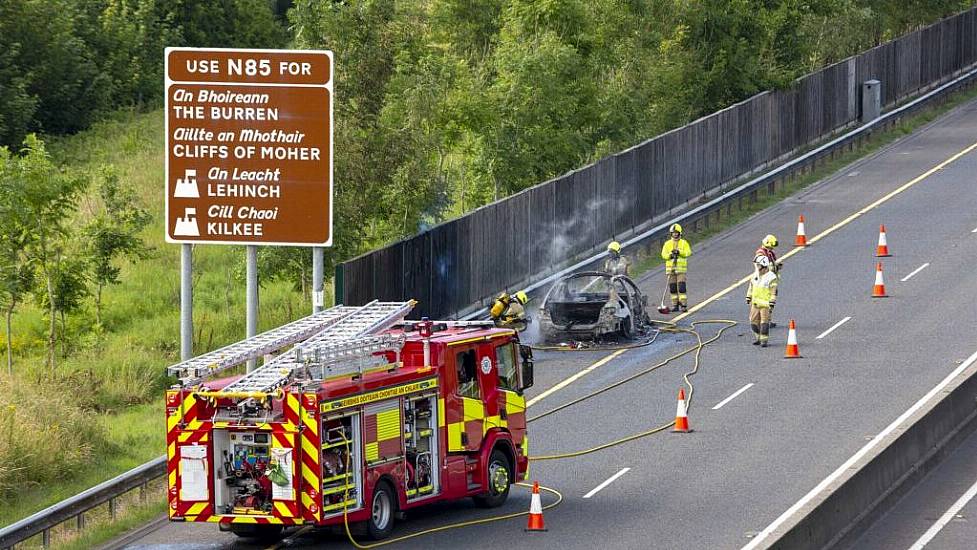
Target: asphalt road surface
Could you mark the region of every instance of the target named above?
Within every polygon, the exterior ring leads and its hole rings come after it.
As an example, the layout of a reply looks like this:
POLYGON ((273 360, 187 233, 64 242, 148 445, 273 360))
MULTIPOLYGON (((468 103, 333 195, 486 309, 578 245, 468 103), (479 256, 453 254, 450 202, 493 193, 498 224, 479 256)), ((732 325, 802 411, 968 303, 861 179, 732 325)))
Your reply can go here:
MULTIPOLYGON (((973 273, 977 248, 977 151, 959 154, 977 141, 977 101, 952 111, 934 123, 708 241, 693 244, 689 281, 690 304, 705 304, 679 321, 718 319, 741 321, 702 353, 689 415, 693 434, 660 433, 578 458, 532 463, 531 477, 565 495, 563 503, 545 514, 547 533, 524 534, 525 518, 444 531, 390 545, 402 548, 495 548, 519 544, 537 548, 739 548, 752 542, 758 534, 977 350, 977 279, 973 273), (799 213, 805 216, 808 239, 815 244, 786 259, 770 348, 751 347, 743 285, 714 297, 750 273, 753 252, 767 232, 779 236, 781 256, 790 250, 799 213), (885 223, 892 257, 883 259, 888 298, 870 298, 875 275, 875 248, 880 224, 885 223), (802 359, 783 360, 787 319, 796 319, 802 359)), ((530 424, 530 454, 539 455, 578 451, 672 421, 683 374, 693 367, 689 355, 636 380, 530 424)), ((653 345, 624 352, 538 352, 536 386, 529 392, 531 417, 654 365, 695 342, 691 336, 662 333, 653 345)), ((239 541, 209 525, 166 524, 129 547, 143 549, 237 548, 263 547, 239 541)), ((507 505, 495 511, 476 510, 469 502, 441 504, 413 513, 394 530, 395 537, 455 522, 529 509, 526 490, 515 488, 507 505)), ((343 538, 304 530, 284 541, 287 548, 348 545, 343 538)), ((656 302, 662 291, 663 275, 659 269, 640 279, 641 288, 656 302)), ((705 339, 715 334, 719 325, 704 325, 700 331, 705 339)))

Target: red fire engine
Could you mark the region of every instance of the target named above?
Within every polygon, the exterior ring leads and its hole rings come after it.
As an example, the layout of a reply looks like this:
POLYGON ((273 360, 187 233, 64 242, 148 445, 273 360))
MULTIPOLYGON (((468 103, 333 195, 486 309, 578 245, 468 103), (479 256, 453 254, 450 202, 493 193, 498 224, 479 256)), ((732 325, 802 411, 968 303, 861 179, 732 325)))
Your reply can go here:
POLYGON ((169 368, 181 381, 166 392, 169 518, 173 521, 212 522, 241 536, 276 536, 288 525, 308 524, 324 526, 363 522, 371 538, 387 537, 399 512, 438 501, 472 497, 482 507, 500 506, 507 498, 510 485, 527 476, 528 458, 524 390, 533 384, 531 349, 520 345, 515 332, 486 323, 403 321, 415 302, 374 302, 361 307, 339 306, 169 368), (216 374, 262 356, 264 365, 244 375, 214 380, 216 374))

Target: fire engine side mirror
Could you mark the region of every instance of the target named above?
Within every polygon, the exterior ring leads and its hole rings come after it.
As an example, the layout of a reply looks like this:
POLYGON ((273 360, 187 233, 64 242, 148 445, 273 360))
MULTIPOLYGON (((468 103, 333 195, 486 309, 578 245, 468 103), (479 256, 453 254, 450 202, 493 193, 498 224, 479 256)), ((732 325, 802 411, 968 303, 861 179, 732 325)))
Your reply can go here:
POLYGON ((521 390, 527 389, 533 386, 534 382, 534 366, 532 350, 530 346, 521 344, 519 347, 520 353, 522 359, 521 384, 521 390))

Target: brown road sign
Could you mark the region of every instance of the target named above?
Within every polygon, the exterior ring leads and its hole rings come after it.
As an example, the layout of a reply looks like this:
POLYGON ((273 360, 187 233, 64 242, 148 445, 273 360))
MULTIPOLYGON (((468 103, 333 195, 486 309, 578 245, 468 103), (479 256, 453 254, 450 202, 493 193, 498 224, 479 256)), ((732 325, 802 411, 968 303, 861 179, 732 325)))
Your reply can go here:
POLYGON ((165 98, 167 242, 195 243, 330 246, 332 242, 332 130, 333 56, 327 51, 166 48, 165 98))

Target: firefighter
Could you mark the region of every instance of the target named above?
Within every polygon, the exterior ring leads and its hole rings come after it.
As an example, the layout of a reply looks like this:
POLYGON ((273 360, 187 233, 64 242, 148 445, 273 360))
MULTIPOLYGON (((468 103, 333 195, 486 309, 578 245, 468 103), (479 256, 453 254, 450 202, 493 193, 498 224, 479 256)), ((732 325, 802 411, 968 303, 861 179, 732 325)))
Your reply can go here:
MULTIPOLYGON (((775 235, 769 234, 763 238, 761 245, 754 254, 754 257, 762 255, 768 258, 770 262, 770 269, 778 277, 778 288, 780 281, 780 274, 782 267, 782 262, 777 261, 777 256, 774 250, 779 243, 775 235)), ((771 318, 770 327, 772 328, 777 326, 775 322, 771 318)), ((775 299, 777 295, 777 290, 775 287, 774 295, 775 299)))
POLYGON ((686 284, 687 264, 687 259, 692 253, 690 245, 682 236, 683 231, 682 226, 676 223, 671 226, 669 230, 671 237, 663 246, 661 253, 661 257, 666 263, 667 284, 671 295, 672 311, 676 313, 680 309, 687 312, 687 288, 686 284))
POLYGON ((603 267, 603 271, 615 276, 621 275, 625 276, 629 276, 629 271, 630 261, 626 256, 621 254, 621 245, 616 241, 612 241, 607 247, 608 257, 605 261, 603 267))
POLYGON ((746 296, 746 302, 750 307, 749 318, 754 338, 753 345, 758 345, 762 347, 767 347, 768 343, 770 323, 770 316, 775 305, 776 297, 777 276, 772 270, 772 265, 768 257, 759 253, 754 259, 755 274, 750 281, 746 296))
POLYGON ((490 316, 497 326, 507 328, 512 328, 520 332, 526 329, 528 321, 525 310, 525 305, 528 301, 528 296, 524 291, 520 291, 511 296, 506 292, 501 293, 497 298, 490 309, 490 316))

